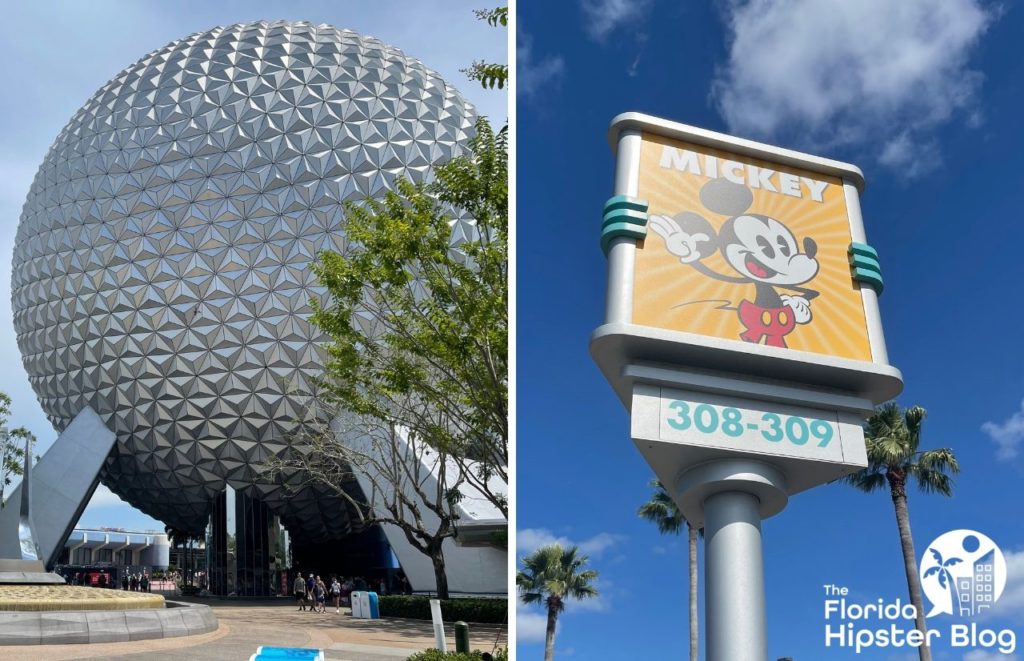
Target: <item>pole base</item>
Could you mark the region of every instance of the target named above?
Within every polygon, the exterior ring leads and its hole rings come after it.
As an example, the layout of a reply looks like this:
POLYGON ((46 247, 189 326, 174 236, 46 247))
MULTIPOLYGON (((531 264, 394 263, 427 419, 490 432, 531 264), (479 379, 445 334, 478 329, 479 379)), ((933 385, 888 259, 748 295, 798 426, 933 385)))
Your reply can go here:
POLYGON ((732 491, 753 494, 759 500, 759 510, 762 520, 782 511, 788 502, 787 485, 784 474, 776 468, 760 461, 743 459, 722 459, 699 464, 683 472, 675 483, 675 500, 681 512, 688 522, 696 528, 703 528, 705 523, 704 504, 707 499, 715 494, 732 491))

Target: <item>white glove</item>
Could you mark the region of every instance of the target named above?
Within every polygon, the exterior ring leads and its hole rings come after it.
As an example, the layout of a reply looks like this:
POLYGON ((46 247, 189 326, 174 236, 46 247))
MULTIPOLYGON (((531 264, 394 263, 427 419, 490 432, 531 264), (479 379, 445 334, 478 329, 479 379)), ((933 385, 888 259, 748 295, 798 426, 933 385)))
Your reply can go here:
POLYGON ((788 306, 792 309, 796 323, 801 324, 806 324, 810 322, 812 318, 809 301, 805 297, 797 296, 781 295, 782 303, 788 306))
POLYGON ((664 239, 668 251, 679 258, 682 263, 688 264, 699 260, 701 256, 698 247, 698 242, 711 240, 708 235, 700 232, 692 234, 686 233, 672 217, 655 215, 649 217, 648 226, 664 239))

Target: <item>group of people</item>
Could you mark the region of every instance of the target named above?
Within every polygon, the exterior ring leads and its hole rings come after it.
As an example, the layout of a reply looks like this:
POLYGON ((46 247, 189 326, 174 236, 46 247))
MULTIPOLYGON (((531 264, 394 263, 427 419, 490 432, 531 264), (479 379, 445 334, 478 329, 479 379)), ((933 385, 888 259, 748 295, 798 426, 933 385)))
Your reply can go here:
MULTIPOLYGON (((105 570, 98 572, 78 572, 64 574, 65 581, 71 585, 90 586, 94 585, 101 588, 117 589, 117 581, 113 576, 109 576, 105 570)), ((124 591, 151 592, 151 580, 147 572, 130 573, 126 570, 120 577, 120 586, 124 591)))
POLYGON ((349 582, 343 582, 332 574, 330 586, 326 584, 320 576, 311 573, 305 579, 300 575, 296 577, 293 588, 298 604, 298 611, 305 611, 308 603, 310 612, 325 613, 328 594, 333 601, 337 612, 339 614, 344 586, 349 586, 346 595, 351 593, 352 587, 349 582))
POLYGON ((150 592, 150 578, 146 572, 132 574, 125 571, 121 578, 121 586, 124 591, 135 591, 150 592))
MULTIPOLYGON (((90 586, 95 585, 102 588, 108 587, 108 578, 106 572, 100 572, 95 575, 95 581, 89 572, 76 572, 72 575, 68 574, 63 575, 67 584, 81 586, 90 586)), ((110 587, 116 587, 111 584, 110 587)))
MULTIPOLYGON (((311 573, 304 579, 300 573, 296 578, 293 585, 293 591, 297 599, 299 611, 305 611, 308 604, 309 612, 316 612, 325 613, 328 600, 335 606, 336 613, 340 613, 340 608, 350 606, 351 592, 356 591, 365 591, 370 589, 364 577, 356 577, 348 579, 331 575, 329 584, 319 576, 311 573)), ((385 583, 382 578, 379 588, 379 594, 385 594, 385 583)))

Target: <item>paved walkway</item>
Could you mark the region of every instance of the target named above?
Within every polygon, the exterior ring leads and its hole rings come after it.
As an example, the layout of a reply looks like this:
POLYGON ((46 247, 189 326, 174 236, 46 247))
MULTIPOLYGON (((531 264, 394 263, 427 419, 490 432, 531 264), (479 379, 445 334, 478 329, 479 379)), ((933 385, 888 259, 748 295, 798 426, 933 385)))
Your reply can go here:
MULTIPOLYGON (((213 607, 220 625, 217 631, 202 635, 158 640, 86 645, 0 646, 0 660, 21 661, 88 659, 123 659, 165 661, 204 661, 247 660, 260 645, 312 647, 322 648, 330 661, 399 661, 417 651, 434 647, 431 622, 392 618, 384 620, 354 620, 344 608, 339 615, 330 607, 325 615, 298 611, 293 603, 196 600, 213 607)), ((489 651, 497 641, 502 646, 507 644, 505 628, 494 625, 471 625, 471 647, 489 651)), ((453 631, 451 625, 446 625, 449 649, 454 649, 453 631)))

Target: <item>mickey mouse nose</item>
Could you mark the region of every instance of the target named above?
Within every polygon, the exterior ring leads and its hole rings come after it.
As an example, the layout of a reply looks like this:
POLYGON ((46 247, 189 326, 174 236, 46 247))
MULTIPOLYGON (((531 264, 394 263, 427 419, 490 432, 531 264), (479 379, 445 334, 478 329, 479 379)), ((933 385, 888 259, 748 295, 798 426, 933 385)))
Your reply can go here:
POLYGON ((805 237, 803 242, 804 250, 805 254, 809 257, 813 259, 815 257, 817 250, 817 244, 813 239, 809 237, 805 237))

